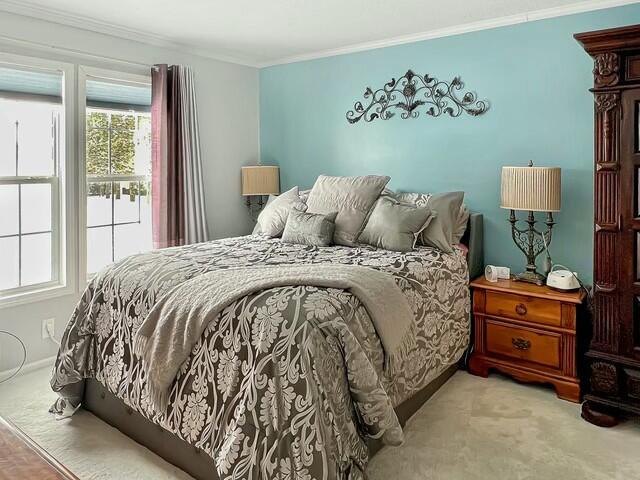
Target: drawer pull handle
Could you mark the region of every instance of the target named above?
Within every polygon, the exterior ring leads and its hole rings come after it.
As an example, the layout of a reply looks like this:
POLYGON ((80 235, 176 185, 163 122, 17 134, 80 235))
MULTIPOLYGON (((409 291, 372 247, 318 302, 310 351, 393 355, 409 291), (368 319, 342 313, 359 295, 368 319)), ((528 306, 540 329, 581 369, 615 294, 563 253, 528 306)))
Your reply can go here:
POLYGON ((516 305, 515 310, 517 314, 522 316, 526 314, 527 313, 527 309, 525 305, 521 303, 520 303, 516 305))
POLYGON ((531 341, 523 338, 512 338, 512 344, 516 349, 524 351, 530 349, 531 345, 531 341))

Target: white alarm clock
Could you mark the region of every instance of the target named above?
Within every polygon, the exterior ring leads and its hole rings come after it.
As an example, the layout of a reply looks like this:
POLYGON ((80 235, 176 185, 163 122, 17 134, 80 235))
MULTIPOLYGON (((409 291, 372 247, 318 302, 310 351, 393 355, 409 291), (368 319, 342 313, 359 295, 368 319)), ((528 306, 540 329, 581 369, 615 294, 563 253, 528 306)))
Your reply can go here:
POLYGON ((500 279, 510 279, 510 270, 508 267, 504 267, 489 265, 485 266, 485 277, 487 281, 492 282, 496 282, 500 279))

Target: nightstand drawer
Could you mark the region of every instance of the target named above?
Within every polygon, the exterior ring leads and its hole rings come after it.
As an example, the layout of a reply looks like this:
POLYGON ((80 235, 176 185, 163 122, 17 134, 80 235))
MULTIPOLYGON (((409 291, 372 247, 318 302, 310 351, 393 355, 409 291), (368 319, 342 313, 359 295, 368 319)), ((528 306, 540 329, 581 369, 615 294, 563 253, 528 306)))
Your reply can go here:
POLYGON ((557 326, 561 326, 561 303, 556 301, 541 298, 525 296, 500 292, 487 291, 485 310, 487 314, 528 321, 549 325, 557 326))
POLYGON ((524 360, 553 368, 560 368, 560 346, 561 338, 559 334, 548 333, 504 325, 486 320, 486 352, 524 360))

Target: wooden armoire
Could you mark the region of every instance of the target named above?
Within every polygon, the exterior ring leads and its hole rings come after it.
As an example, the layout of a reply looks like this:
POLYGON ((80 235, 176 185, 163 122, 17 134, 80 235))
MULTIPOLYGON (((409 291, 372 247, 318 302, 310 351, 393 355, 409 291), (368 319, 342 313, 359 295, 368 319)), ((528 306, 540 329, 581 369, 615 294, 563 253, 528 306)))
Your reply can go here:
POLYGON ((584 419, 603 426, 613 426, 617 414, 624 412, 640 414, 640 126, 640 25, 578 34, 574 37, 593 59, 595 128, 594 221, 594 289, 592 333, 584 365, 586 393, 582 410, 584 419))

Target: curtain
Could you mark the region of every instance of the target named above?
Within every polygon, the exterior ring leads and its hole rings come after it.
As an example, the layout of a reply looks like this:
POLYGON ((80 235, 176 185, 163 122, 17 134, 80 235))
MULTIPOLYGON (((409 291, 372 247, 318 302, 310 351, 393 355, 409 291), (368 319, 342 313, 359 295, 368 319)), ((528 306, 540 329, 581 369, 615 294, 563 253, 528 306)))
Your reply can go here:
POLYGON ((207 241, 207 232, 197 114, 193 73, 189 67, 179 66, 155 65, 152 70, 152 223, 154 248, 162 248, 207 241))

